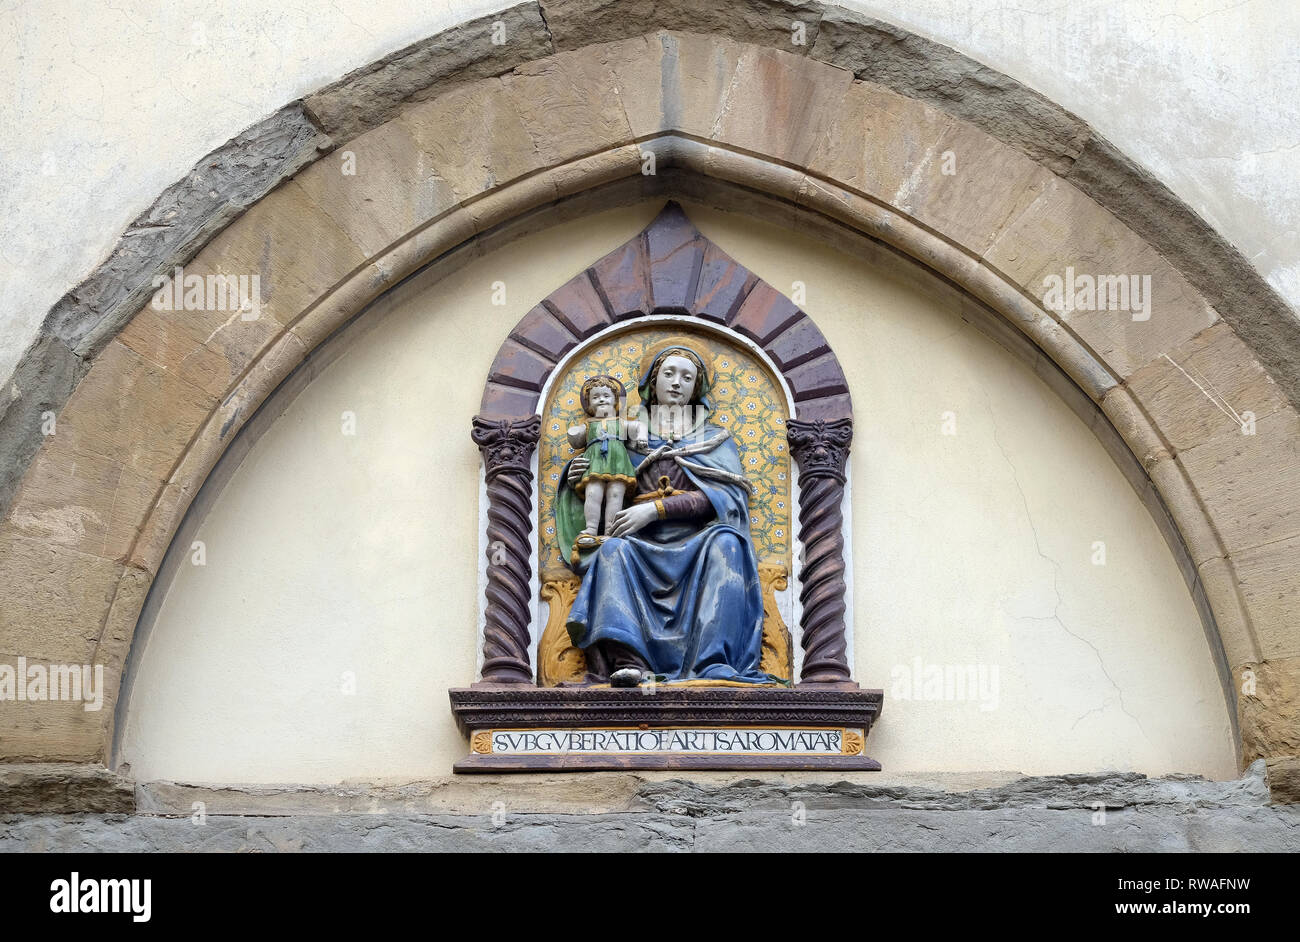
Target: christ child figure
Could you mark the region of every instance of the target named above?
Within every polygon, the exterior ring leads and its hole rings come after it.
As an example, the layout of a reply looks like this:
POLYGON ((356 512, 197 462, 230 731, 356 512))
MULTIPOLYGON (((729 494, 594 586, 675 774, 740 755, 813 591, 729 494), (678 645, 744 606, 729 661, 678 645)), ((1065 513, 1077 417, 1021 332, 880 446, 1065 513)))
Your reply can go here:
POLYGON ((647 446, 647 431, 643 423, 621 419, 618 405, 625 400, 626 390, 618 380, 608 375, 597 375, 586 379, 581 392, 581 404, 588 418, 586 424, 568 428, 568 440, 575 449, 582 449, 588 466, 574 489, 583 502, 585 525, 579 536, 579 542, 590 543, 598 538, 602 516, 608 523, 622 509, 627 487, 636 484, 636 471, 625 446, 625 438, 633 438, 637 448, 643 451, 647 446))

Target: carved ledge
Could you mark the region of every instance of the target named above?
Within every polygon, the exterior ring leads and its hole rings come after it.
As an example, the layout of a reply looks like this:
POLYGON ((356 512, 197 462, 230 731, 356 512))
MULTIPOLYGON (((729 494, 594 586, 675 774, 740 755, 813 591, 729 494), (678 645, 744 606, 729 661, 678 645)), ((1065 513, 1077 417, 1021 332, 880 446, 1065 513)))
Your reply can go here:
POLYGON ((788 688, 776 687, 712 687, 661 685, 651 688, 543 688, 519 685, 478 686, 450 690, 451 706, 461 732, 470 740, 472 753, 453 767, 458 772, 567 771, 621 769, 880 770, 879 763, 863 754, 866 738, 883 705, 883 691, 858 689, 855 685, 788 688), (721 734, 732 738, 759 730, 824 737, 830 746, 819 754, 781 754, 771 750, 737 753, 551 751, 545 754, 503 753, 493 749, 494 739, 502 734, 517 740, 515 732, 556 731, 577 735, 666 736, 685 730, 695 735, 721 734))

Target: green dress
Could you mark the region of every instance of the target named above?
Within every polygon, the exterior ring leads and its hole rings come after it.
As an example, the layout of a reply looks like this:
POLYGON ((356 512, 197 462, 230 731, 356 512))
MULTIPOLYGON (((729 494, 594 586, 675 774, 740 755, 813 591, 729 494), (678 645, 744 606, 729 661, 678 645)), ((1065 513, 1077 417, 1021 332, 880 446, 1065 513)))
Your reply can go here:
POLYGON ((634 486, 636 472, 620 434, 621 419, 616 418, 590 420, 587 424, 587 446, 583 455, 589 460, 588 468, 575 490, 580 495, 584 494, 586 483, 590 480, 619 482, 634 486))

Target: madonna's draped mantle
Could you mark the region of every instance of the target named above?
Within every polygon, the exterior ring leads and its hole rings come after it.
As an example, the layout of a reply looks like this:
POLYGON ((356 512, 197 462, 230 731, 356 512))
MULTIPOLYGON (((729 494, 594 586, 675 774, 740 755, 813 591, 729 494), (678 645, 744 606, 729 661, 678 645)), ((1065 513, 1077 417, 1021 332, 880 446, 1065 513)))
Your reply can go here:
MULTIPOLYGON (((679 465, 691 484, 706 495, 715 513, 711 519, 657 520, 629 537, 607 539, 596 551, 585 553, 575 568, 584 578, 569 615, 568 628, 574 644, 583 649, 603 640, 627 645, 663 680, 709 679, 771 684, 775 679, 760 670, 763 610, 756 558, 750 538, 749 495, 735 442, 719 426, 705 421, 671 444, 651 433, 649 444, 650 454, 660 447, 685 448, 692 453, 679 465), (726 473, 718 479, 690 466, 726 473), (716 441, 707 451, 694 449, 716 441)), ((562 546, 568 547, 582 525, 581 503, 568 484, 566 466, 556 504, 556 523, 562 546)), ((639 479, 637 492, 654 490, 654 483, 639 479)), ((647 456, 630 451, 633 463, 638 469, 647 456)))

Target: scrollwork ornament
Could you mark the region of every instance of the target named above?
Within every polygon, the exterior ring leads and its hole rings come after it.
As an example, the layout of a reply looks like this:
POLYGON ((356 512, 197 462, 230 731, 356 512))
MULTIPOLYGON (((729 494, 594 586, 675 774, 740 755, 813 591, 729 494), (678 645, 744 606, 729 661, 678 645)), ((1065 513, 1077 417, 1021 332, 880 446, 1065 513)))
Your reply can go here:
POLYGON ((862 754, 865 744, 865 740, 863 735, 855 730, 844 730, 842 734, 842 754, 848 756, 856 756, 862 754))

